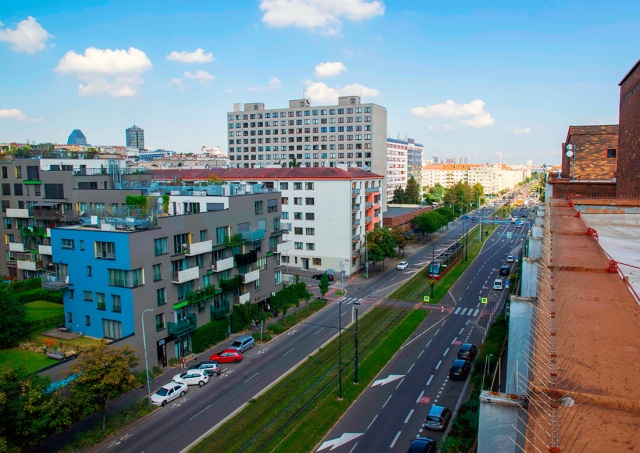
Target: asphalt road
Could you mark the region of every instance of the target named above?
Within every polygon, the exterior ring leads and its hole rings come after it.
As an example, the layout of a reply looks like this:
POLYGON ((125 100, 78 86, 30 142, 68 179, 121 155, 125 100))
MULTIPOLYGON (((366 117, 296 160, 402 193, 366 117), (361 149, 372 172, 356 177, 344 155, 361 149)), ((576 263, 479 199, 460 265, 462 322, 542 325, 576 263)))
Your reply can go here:
POLYGON ((440 303, 448 307, 445 314, 433 312, 381 373, 378 378, 344 417, 325 438, 316 451, 348 452, 393 451, 406 451, 411 441, 418 433, 441 440, 443 433, 424 430, 422 424, 432 404, 443 405, 451 409, 458 408, 468 391, 467 381, 451 381, 448 376, 448 371, 462 342, 481 343, 492 312, 503 304, 508 291, 494 291, 492 287, 500 266, 504 264, 507 254, 519 254, 528 228, 527 219, 522 227, 517 227, 513 224, 502 224, 487 240, 481 253, 451 289, 447 297, 440 303), (481 303, 482 296, 488 298, 486 306, 481 303))

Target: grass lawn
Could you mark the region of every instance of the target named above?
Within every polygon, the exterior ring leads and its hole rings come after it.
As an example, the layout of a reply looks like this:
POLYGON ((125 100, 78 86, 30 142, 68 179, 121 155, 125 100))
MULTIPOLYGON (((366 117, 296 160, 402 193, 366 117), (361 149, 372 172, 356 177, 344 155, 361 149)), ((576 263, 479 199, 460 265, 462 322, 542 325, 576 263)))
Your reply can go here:
POLYGON ((23 304, 26 308, 26 321, 29 322, 37 321, 52 318, 58 316, 63 315, 64 311, 64 305, 45 301, 34 301, 23 304))
POLYGON ((18 349, 19 348, 8 349, 0 350, 0 366, 10 363, 16 366, 24 366, 29 372, 33 372, 58 362, 57 360, 48 358, 44 353, 18 349))

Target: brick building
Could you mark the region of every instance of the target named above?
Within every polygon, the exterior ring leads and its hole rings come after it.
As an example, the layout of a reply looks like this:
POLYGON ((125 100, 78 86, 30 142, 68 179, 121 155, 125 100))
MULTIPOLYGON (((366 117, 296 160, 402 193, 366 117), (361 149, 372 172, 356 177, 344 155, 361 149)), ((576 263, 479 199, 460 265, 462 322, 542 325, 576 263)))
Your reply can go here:
POLYGON ((619 138, 619 164, 617 170, 617 196, 640 196, 640 59, 619 84, 620 88, 619 121, 620 125, 619 138))
POLYGON ((618 139, 618 125, 596 125, 592 126, 570 126, 568 131, 566 140, 562 147, 562 170, 561 177, 576 180, 612 180, 616 175, 618 139), (575 155, 571 157, 566 156, 567 145, 572 145, 575 155))

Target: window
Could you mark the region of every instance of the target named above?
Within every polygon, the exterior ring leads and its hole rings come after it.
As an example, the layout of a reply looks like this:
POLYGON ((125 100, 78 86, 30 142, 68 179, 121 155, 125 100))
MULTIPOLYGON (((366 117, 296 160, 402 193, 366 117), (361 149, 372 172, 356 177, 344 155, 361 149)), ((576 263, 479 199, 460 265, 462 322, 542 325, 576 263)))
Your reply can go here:
POLYGON ((200 233, 200 241, 202 242, 207 241, 208 233, 208 231, 206 230, 201 230, 200 233))
POLYGON ((303 213, 301 212, 294 212, 294 219, 297 220, 303 220, 303 213))
POLYGON ((61 199, 65 198, 64 193, 64 188, 63 184, 44 184, 44 194, 45 192, 44 198, 51 199, 61 199))
POLYGON ((294 200, 294 204, 297 205, 302 205, 302 202, 303 198, 301 197, 295 197, 294 200))
POLYGON ((288 182, 280 182, 280 190, 288 190, 288 182))
POLYGON ((306 249, 309 250, 315 250, 315 243, 307 243, 306 245, 306 249))
POLYGON ((23 187, 21 183, 15 183, 14 186, 14 195, 18 196, 22 196, 23 194, 23 187))
POLYGON ((616 149, 608 149, 607 152, 607 158, 616 158, 616 149))
POLYGON ((306 220, 315 220, 315 214, 313 213, 306 213, 306 220))
POLYGON ((282 205, 288 205, 288 197, 282 197, 282 205))
POLYGON ((305 189, 308 190, 314 190, 314 183, 312 182, 306 182, 305 185, 305 189))
POLYGON ((153 268, 153 280, 154 282, 162 280, 162 264, 154 264, 152 270, 153 268))
POLYGON ((154 250, 155 256, 157 256, 168 253, 167 239, 165 236, 164 238, 154 239, 154 250))
POLYGON ((269 213, 273 213, 278 212, 277 209, 277 199, 271 199, 267 200, 267 212, 269 213))
POLYGON ((122 336, 122 329, 120 321, 111 320, 103 318, 103 337, 109 339, 120 339, 122 336))
POLYGON ((294 182, 294 190, 302 190, 302 182, 294 182))
POLYGON ((267 258, 265 257, 261 258, 258 258, 257 265, 257 269, 259 270, 263 270, 267 269, 267 258))
POLYGON ((294 242, 294 248, 297 250, 303 250, 303 243, 301 242, 294 242))
POLYGON ((108 269, 109 285, 114 286, 126 287, 131 288, 139 286, 144 285, 143 269, 141 268, 129 271, 117 269, 108 269))
POLYGON ((228 225, 224 227, 217 227, 216 230, 216 243, 219 245, 224 243, 227 236, 228 236, 229 229, 228 225))
POLYGON ((87 266, 87 276, 91 277, 92 275, 92 268, 91 266, 87 266))
POLYGON ((313 258, 312 261, 314 266, 321 266, 321 258, 313 258))
POLYGON ((155 315, 156 331, 159 331, 165 329, 164 313, 159 313, 161 314, 155 315))
POLYGON ((275 277, 275 283, 276 285, 281 283, 282 282, 281 275, 281 271, 276 271, 274 275, 275 277))
POLYGON ((303 233, 303 228, 301 227, 295 227, 294 230, 294 234, 298 235, 302 235, 303 233))
POLYGON ((315 229, 313 228, 306 228, 305 233, 306 231, 306 235, 315 235, 315 229))
POLYGON ((3 179, 7 179, 8 177, 8 168, 5 166, 3 166, 2 169, 2 177, 3 179))
POLYGON ((187 233, 183 234, 174 235, 174 254, 180 254, 186 252, 186 247, 187 249, 189 242, 189 238, 187 233))
POLYGON ((85 289, 83 300, 88 302, 92 302, 93 300, 93 295, 92 291, 86 291, 85 289))
POLYGON ((90 317, 89 315, 85 315, 85 324, 86 326, 90 326, 90 317))
POLYGON ((120 295, 114 295, 116 294, 112 295, 112 312, 120 313, 121 311, 121 299, 120 295))
POLYGON ((263 201, 261 200, 254 202, 255 209, 255 213, 256 215, 260 215, 263 214, 263 201))
POLYGON ((166 297, 165 288, 159 288, 161 289, 157 289, 156 293, 157 305, 161 306, 166 304, 166 297))
POLYGON ((95 258, 100 259, 116 259, 115 246, 115 242, 101 242, 95 241, 95 258))
POLYGON ((305 204, 308 205, 314 205, 314 198, 305 198, 305 204))

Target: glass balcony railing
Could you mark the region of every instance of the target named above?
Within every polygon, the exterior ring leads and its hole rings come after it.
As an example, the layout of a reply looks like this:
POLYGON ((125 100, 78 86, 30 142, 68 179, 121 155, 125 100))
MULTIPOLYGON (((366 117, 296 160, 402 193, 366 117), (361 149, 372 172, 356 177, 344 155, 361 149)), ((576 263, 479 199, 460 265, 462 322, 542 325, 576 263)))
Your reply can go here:
POLYGON ((191 332, 196 329, 197 325, 196 314, 186 316, 177 322, 167 322, 168 331, 169 335, 173 335, 178 337, 183 336, 191 332))

